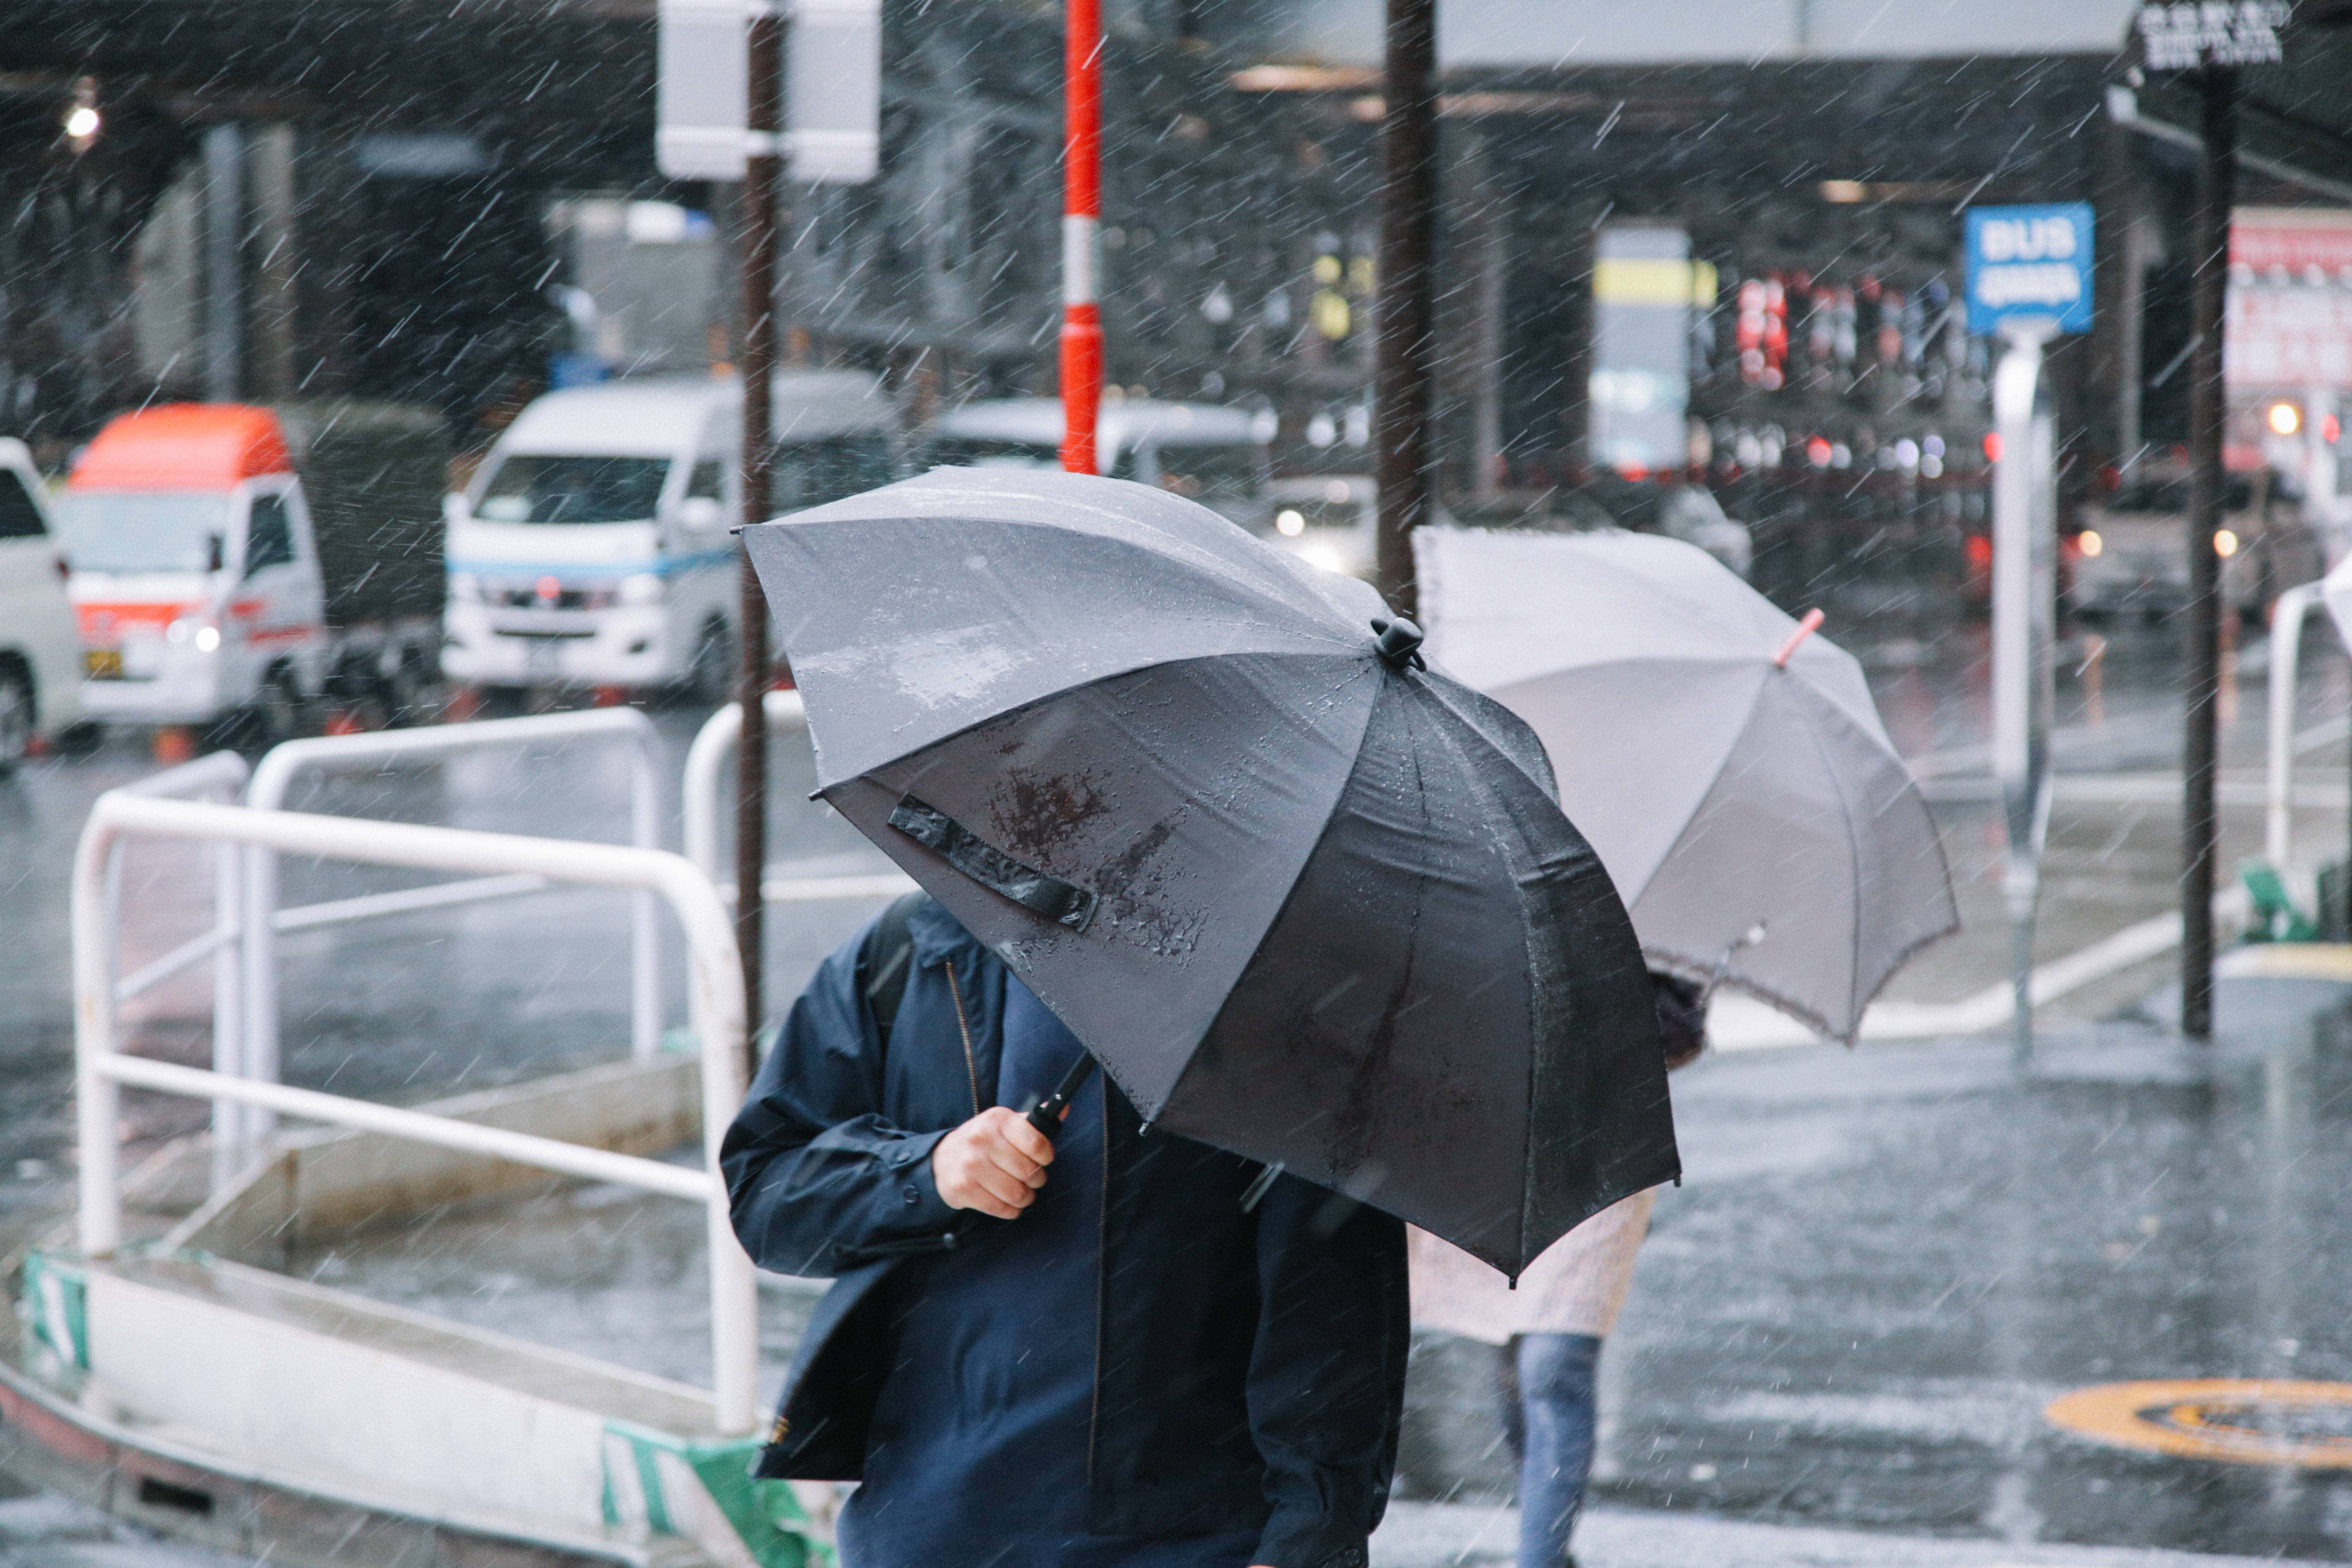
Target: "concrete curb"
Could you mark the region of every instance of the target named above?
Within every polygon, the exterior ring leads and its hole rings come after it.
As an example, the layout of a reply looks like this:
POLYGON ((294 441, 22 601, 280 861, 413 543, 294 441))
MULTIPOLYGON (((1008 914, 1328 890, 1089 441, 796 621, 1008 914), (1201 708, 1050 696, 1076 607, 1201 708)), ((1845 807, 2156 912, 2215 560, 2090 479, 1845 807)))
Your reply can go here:
MULTIPOLYGON (((1581 1568, 1690 1568, 1698 1563, 1740 1568, 2297 1568, 2297 1560, 2208 1555, 2168 1551, 1911 1537, 1830 1529, 1743 1522, 1687 1514, 1591 1508, 1580 1523, 1575 1551, 1581 1568)), ((1371 1568, 1470 1568, 1512 1562, 1517 1510, 1477 1504, 1392 1503, 1371 1548, 1371 1568)))

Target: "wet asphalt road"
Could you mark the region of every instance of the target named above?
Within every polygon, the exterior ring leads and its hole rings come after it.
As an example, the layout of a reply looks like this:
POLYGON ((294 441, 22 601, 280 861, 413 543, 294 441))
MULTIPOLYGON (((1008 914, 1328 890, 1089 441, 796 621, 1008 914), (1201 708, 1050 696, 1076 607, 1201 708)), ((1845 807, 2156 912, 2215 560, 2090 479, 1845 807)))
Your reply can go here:
MULTIPOLYGON (((2019 1085, 1994 1043, 1781 1051, 1708 1059, 1675 1080, 1689 1183, 1664 1195, 1624 1321, 1605 1359, 1601 1498, 1636 1506, 1923 1533, 2352 1560, 2352 1479, 2130 1456, 2056 1434, 2039 1414, 2054 1394, 2091 1383, 2153 1376, 2286 1375, 2352 1381, 2344 1237, 2352 1029, 2328 1010, 2315 1032, 2296 1021, 2330 997, 2225 987, 2223 1068, 2210 1083, 2185 1082, 2158 1031, 2160 962, 2053 1011, 2052 1076, 2019 1085)), ((287 937, 283 946, 287 1081, 397 1101, 490 1086, 625 1053, 626 902, 601 892, 562 892, 287 937)), ((683 1205, 575 1186, 505 1214, 465 1213, 287 1259, 321 1280, 698 1381, 706 1373, 699 1244, 683 1205)), ((63 900, 74 832, 94 795, 154 766, 126 739, 89 757, 45 761, 0 791, 0 1253, 54 1218, 70 1195, 70 1026, 63 900)), ((1900 977, 1895 994, 1942 1000, 2000 976, 1998 812, 1982 795, 1982 628, 1888 641, 1864 650, 1892 732, 1932 777, 1969 930, 1900 977)), ((619 840, 627 808, 622 770, 574 747, 321 779, 288 802, 294 808, 619 840)), ((2062 804, 2054 815, 2042 952, 2051 957, 2170 903, 2179 849, 2169 806, 2062 804)), ((2179 756, 2168 634, 2119 634, 2062 679, 2060 767, 2087 775, 2168 767, 2179 756)), ((1419 1350, 1402 1489, 1408 1495, 1491 1500, 1507 1488, 1478 1348, 1430 1337, 1419 1350)), ((138 850, 126 879, 126 967, 167 950, 203 924, 188 856, 138 850)), ((881 858, 843 823, 806 803, 805 754, 782 759, 773 856, 814 875, 880 868, 881 858)), ((784 996, 877 901, 772 909, 771 985, 784 996)), ((141 1050, 195 1062, 208 1052, 202 969, 133 1009, 141 1050)), ((426 879, 368 868, 289 865, 289 903, 426 879)), ((148 1138, 195 1130, 200 1106, 134 1094, 129 1112, 148 1138)), ((2262 685, 2243 680, 2225 754, 2240 765, 2259 761, 2262 685)), ((2306 681, 2305 724, 2345 710, 2343 660, 2317 658, 2306 681)), ((780 1355, 799 1323, 799 1298, 768 1295, 763 1336, 780 1355)), ((2342 807, 2299 813, 2304 842, 2331 851, 2344 839, 2342 807)), ((670 790, 700 713, 662 713, 670 790)), ((2259 812, 2225 812, 2225 863, 2259 842, 2259 812)), ((2342 784, 2342 745, 2306 757, 2308 781, 2342 784)))

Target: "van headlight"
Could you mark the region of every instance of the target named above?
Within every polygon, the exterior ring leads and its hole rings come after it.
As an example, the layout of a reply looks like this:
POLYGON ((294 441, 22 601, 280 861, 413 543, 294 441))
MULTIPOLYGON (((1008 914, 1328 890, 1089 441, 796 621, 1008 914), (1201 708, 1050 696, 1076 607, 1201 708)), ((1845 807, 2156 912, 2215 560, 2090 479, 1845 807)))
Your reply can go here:
POLYGON ((216 651, 220 647, 221 637, 217 626, 207 616, 195 616, 176 617, 165 629, 165 641, 175 646, 193 646, 197 652, 206 654, 216 651))
POLYGON ((636 574, 623 578, 618 586, 618 599, 621 604, 636 605, 658 604, 664 596, 664 584, 661 576, 652 574, 636 574))

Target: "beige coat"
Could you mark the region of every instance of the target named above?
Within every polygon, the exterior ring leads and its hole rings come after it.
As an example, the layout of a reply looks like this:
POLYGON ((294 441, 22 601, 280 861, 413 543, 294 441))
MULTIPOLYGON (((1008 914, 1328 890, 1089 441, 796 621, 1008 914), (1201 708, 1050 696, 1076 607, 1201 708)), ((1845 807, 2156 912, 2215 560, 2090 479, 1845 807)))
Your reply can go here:
POLYGON ((1416 1326, 1436 1329, 1499 1345, 1523 1333, 1559 1332, 1607 1337, 1622 1310, 1654 1200, 1654 1188, 1632 1195, 1580 1224, 1532 1262, 1513 1290, 1501 1272, 1446 1242, 1416 1228, 1409 1229, 1412 1321, 1416 1326))

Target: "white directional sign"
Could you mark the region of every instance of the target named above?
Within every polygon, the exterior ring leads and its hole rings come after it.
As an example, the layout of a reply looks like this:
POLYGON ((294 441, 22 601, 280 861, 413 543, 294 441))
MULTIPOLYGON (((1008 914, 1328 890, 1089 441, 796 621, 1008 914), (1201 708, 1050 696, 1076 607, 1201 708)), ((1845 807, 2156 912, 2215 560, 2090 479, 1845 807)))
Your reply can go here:
MULTIPOLYGON (((782 8, 787 21, 784 152, 788 179, 806 182, 853 184, 870 182, 877 172, 880 72, 880 0, 792 0, 782 8)), ((661 172, 671 178, 735 181, 744 178, 748 15, 745 0, 660 0, 656 157, 661 172)))
POLYGON ((2186 70, 2212 66, 2228 67, 2278 63, 2283 57, 2277 30, 2285 24, 2292 10, 2290 0, 2175 0, 2171 3, 2143 3, 2136 17, 2136 28, 2142 44, 2144 68, 2152 70, 2186 70))

